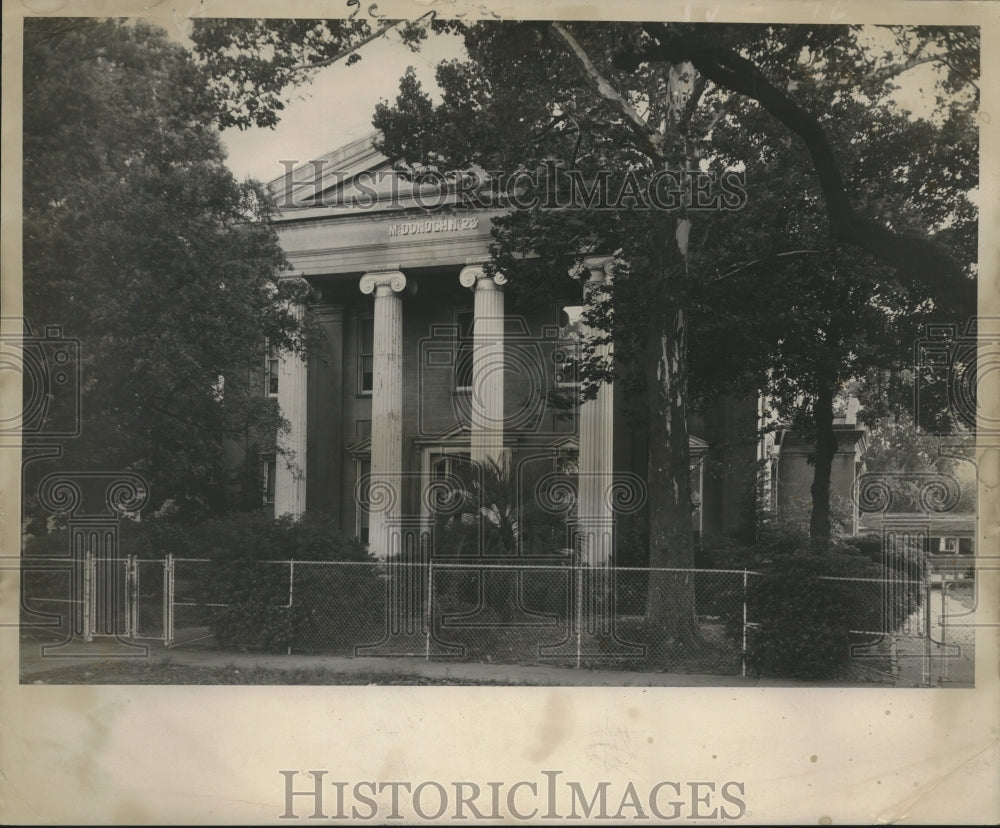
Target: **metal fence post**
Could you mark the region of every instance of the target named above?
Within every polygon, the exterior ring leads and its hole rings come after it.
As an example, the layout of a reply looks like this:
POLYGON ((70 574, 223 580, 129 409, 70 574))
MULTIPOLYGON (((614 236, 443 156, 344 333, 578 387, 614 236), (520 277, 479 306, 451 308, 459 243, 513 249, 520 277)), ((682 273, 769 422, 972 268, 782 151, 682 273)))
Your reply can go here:
POLYGON ((924 625, 925 655, 922 673, 922 683, 925 687, 930 685, 931 659, 932 607, 931 609, 932 589, 929 576, 925 581, 925 598, 924 625))
MULTIPOLYGON (((288 609, 291 610, 293 605, 294 589, 294 582, 295 560, 289 560, 289 582, 288 605, 288 609)), ((287 649, 287 654, 292 655, 292 645, 290 639, 287 649)), ((290 612, 288 616, 292 616, 290 612)))
POLYGON ((169 646, 168 627, 169 578, 167 560, 163 558, 162 565, 161 607, 161 617, 162 635, 165 646, 169 646))
POLYGON ((951 572, 946 570, 943 574, 941 588, 942 609, 941 622, 941 637, 940 641, 941 653, 941 670, 938 682, 942 683, 948 680, 948 653, 947 630, 947 594, 950 583, 951 572))
POLYGON ((425 646, 425 660, 430 661, 430 656, 433 617, 432 610, 433 580, 432 576, 433 566, 433 562, 428 555, 427 562, 426 601, 425 621, 426 619, 425 646))
POLYGON ((168 648, 174 645, 174 613, 175 569, 173 553, 167 553, 165 565, 165 622, 164 626, 165 644, 168 648))
POLYGON ((578 560, 576 568, 577 572, 576 585, 577 589, 575 614, 576 612, 576 668, 580 670, 582 663, 582 638, 583 604, 584 600, 583 593, 583 567, 578 560))
POLYGON ((125 608, 126 628, 125 633, 126 637, 135 638, 137 634, 138 606, 138 600, 139 596, 137 578, 138 580, 138 572, 135 554, 129 554, 126 558, 126 574, 125 581, 126 601, 125 608))
POLYGON ((95 585, 95 564, 92 549, 88 540, 84 555, 83 594, 82 619, 84 641, 92 642, 95 622, 94 613, 96 600, 95 585))
POLYGON ((894 601, 895 597, 893 571, 890 567, 883 565, 882 571, 884 578, 882 585, 882 608, 881 617, 882 631, 886 634, 891 635, 894 629, 893 618, 895 607, 894 601))
POLYGON ((741 663, 741 676, 746 677, 747 627, 748 616, 747 603, 748 573, 745 568, 743 571, 742 626, 741 663))

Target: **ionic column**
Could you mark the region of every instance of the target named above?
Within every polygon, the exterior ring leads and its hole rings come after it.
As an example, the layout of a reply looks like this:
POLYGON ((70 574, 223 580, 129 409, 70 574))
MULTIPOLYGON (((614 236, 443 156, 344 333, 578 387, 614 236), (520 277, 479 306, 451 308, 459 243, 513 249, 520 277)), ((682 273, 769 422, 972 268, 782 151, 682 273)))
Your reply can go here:
POLYGON ((504 455, 504 303, 503 285, 508 281, 501 273, 489 277, 481 265, 469 265, 462 270, 459 277, 460 283, 474 291, 473 362, 473 379, 470 420, 471 460, 476 463, 491 459, 501 463, 504 455))
MULTIPOLYGON (((585 561, 592 565, 607 564, 611 559, 613 548, 613 512, 610 490, 613 480, 613 432, 614 422, 613 383, 607 381, 599 386, 596 397, 582 403, 579 410, 578 507, 578 518, 586 552, 585 561)), ((611 257, 596 257, 585 260, 583 268, 578 269, 572 274, 583 281, 585 303, 589 305, 596 301, 595 293, 610 277, 611 257)), ((595 356, 605 362, 613 356, 611 343, 595 345, 595 356)), ((584 326, 584 340, 606 337, 606 332, 584 326)))
POLYGON ((366 273, 359 282, 363 294, 374 294, 374 324, 371 441, 371 475, 369 487, 369 547, 375 556, 384 559, 393 551, 389 528, 399 522, 401 500, 402 454, 402 300, 400 294, 407 286, 407 279, 401 271, 392 271, 366 273))
MULTIPOLYGON (((282 350, 279 356, 278 403, 281 415, 289 422, 289 432, 279 432, 277 439, 279 450, 275 465, 275 516, 290 514, 296 516, 304 514, 306 506, 307 409, 308 380, 306 360, 299 354, 282 350)), ((305 312, 304 300, 290 304, 289 309, 299 324, 303 321, 305 312)))

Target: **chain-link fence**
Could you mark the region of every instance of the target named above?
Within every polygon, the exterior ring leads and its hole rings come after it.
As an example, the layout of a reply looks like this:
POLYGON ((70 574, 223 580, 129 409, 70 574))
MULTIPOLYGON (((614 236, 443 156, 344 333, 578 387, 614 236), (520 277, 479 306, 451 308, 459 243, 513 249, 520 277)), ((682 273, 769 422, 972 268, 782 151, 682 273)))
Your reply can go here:
MULTIPOLYGON (((596 567, 523 559, 505 560, 480 559, 369 563, 302 561, 239 563, 176 559, 167 564, 173 580, 169 642, 245 650, 554 665, 588 668, 743 675, 760 671, 755 655, 765 646, 789 646, 781 635, 775 636, 762 575, 746 570, 596 567)), ((927 659, 935 656, 929 581, 902 577, 874 578, 819 577, 785 600, 785 605, 837 606, 853 665, 850 677, 879 680, 899 672, 900 640, 920 641, 927 659)), ((806 646, 825 647, 822 631, 799 630, 806 646)), ((933 681, 925 658, 923 683, 933 681)))
POLYGON ((22 618, 26 626, 60 625, 69 634, 86 638, 105 635, 162 640, 166 645, 255 652, 397 657, 513 664, 545 664, 581 668, 741 675, 779 672, 789 663, 849 651, 852 678, 911 680, 913 684, 971 683, 976 580, 967 572, 940 582, 899 576, 883 578, 819 577, 800 582, 795 590, 750 570, 639 568, 579 565, 570 559, 433 559, 375 562, 210 560, 168 557, 164 559, 32 559, 24 566, 22 618), (830 618, 839 619, 840 638, 832 634, 830 618))
POLYGON ((42 632, 62 633, 68 636, 83 637, 90 626, 89 613, 85 612, 85 590, 83 581, 91 569, 82 561, 75 561, 70 557, 37 557, 23 558, 21 562, 21 629, 42 632))
POLYGON ((168 569, 165 560, 142 560, 133 558, 133 601, 132 608, 133 620, 132 627, 137 638, 158 639, 165 639, 167 616, 168 569))
POLYGON ((89 640, 96 636, 128 637, 134 634, 134 562, 133 558, 101 557, 86 552, 71 556, 30 556, 21 560, 21 629, 49 631, 54 635, 89 640))

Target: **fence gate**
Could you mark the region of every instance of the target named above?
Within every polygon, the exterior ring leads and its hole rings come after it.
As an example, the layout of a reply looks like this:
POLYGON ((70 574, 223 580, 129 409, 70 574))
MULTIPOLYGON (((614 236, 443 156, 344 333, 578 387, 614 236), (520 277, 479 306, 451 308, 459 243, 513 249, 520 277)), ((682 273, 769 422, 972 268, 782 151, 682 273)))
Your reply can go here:
POLYGON ((79 614, 72 622, 74 633, 89 641, 96 637, 140 638, 166 641, 167 589, 167 560, 141 560, 134 556, 108 558, 95 556, 89 552, 83 556, 81 568, 79 614))
POLYGON ((108 636, 129 637, 131 633, 129 607, 131 600, 129 559, 125 558, 107 558, 88 555, 86 563, 85 588, 89 585, 89 600, 85 602, 85 609, 89 617, 88 632, 90 637, 104 637, 108 636))
POLYGON ((884 581, 882 600, 885 617, 882 628, 888 635, 894 667, 893 671, 897 686, 938 686, 974 682, 974 637, 970 632, 974 625, 975 577, 932 553, 927 525, 914 525, 914 518, 883 523, 883 544, 887 562, 895 558, 897 566, 888 568, 892 575, 884 581), (900 560, 908 561, 904 567, 899 565, 900 560))
POLYGON ((132 556, 130 560, 130 637, 166 641, 167 623, 168 568, 166 560, 140 560, 132 556))

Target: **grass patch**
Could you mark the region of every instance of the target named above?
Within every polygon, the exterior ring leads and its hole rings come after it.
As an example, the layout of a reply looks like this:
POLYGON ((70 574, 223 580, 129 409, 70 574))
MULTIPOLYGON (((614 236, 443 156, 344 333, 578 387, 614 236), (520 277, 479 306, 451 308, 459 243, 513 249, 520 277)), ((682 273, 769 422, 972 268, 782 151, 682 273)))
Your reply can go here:
POLYGON ((27 684, 69 685, 76 684, 103 685, 367 685, 470 686, 493 685, 510 686, 514 682, 497 682, 420 676, 400 672, 368 670, 353 672, 337 672, 324 667, 284 669, 258 666, 246 668, 231 664, 220 667, 208 667, 179 664, 167 657, 154 661, 143 659, 120 659, 99 661, 89 664, 55 669, 22 681, 27 684))

